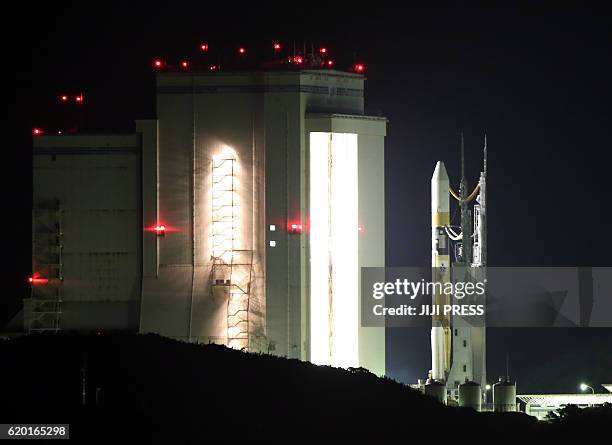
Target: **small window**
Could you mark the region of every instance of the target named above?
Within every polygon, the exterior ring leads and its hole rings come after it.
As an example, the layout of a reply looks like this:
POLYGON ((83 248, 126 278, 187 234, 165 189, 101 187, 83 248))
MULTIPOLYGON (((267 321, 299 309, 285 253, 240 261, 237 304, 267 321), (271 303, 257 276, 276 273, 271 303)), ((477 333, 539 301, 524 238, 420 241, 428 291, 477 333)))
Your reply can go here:
POLYGON ((276 231, 276 226, 272 224, 270 225, 269 226, 269 231, 273 232, 276 231))
POLYGON ((458 336, 458 329, 454 329, 454 335, 457 336, 458 336))
POLYGON ((464 373, 467 372, 467 367, 464 363, 463 367, 463 371, 464 373))
POLYGON ((274 240, 270 240, 269 242, 269 246, 272 247, 276 247, 276 241, 274 240))
POLYGON ((464 339, 463 342, 463 347, 467 347, 467 340, 464 339))

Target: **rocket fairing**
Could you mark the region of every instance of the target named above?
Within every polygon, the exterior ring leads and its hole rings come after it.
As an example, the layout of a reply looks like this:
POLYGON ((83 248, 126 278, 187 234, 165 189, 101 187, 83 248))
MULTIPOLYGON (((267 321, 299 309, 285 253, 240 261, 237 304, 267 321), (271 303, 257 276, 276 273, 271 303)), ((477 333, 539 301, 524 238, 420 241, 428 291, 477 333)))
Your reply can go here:
MULTIPOLYGON (((450 217, 449 188, 449 178, 443 162, 438 160, 431 181, 432 231, 432 281, 444 284, 450 282, 450 241, 446 232, 445 227, 449 225, 450 217)), ((451 341, 450 316, 441 314, 445 312, 440 309, 439 314, 432 316, 431 342, 432 348, 432 372, 431 379, 445 381, 450 369, 451 353, 451 341)), ((434 292, 432 296, 432 306, 439 306, 450 304, 450 296, 443 293, 434 292)))

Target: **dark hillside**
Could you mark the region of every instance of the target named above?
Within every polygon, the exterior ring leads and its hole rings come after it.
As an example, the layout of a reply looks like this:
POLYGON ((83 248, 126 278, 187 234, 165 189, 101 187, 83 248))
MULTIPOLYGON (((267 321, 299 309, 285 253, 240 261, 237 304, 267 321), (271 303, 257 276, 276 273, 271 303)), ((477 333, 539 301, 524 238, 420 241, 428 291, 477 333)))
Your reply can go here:
MULTIPOLYGON (((460 431, 477 431, 485 436, 502 430, 507 438, 517 438, 525 434, 552 433, 555 426, 546 427, 521 414, 478 414, 470 410, 446 407, 398 383, 366 373, 353 372, 265 355, 248 354, 215 345, 192 345, 152 335, 143 336, 120 334, 88 335, 63 334, 29 336, 0 342, 2 362, 2 408, 1 423, 71 423, 71 439, 114 439, 125 437, 147 441, 171 440, 175 443, 200 442, 213 439, 234 442, 247 438, 263 440, 303 440, 317 442, 334 437, 350 440, 374 439, 378 442, 398 438, 409 439, 417 430, 430 432, 440 439, 456 438, 460 431), (87 396, 86 405, 82 404, 82 369, 85 364, 87 396)), ((591 431, 596 430, 600 421, 590 425, 591 431)))

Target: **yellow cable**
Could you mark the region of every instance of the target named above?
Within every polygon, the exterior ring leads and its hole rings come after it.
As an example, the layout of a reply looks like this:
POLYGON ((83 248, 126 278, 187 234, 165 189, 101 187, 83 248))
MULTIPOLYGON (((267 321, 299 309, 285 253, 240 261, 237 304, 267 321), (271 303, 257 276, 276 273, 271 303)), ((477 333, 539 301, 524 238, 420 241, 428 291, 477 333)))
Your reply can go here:
MULTIPOLYGON (((468 197, 466 198, 466 202, 471 202, 477 195, 480 189, 480 185, 478 184, 468 197)), ((458 201, 461 201, 460 197, 453 189, 449 187, 449 191, 452 196, 458 201)))
POLYGON ((449 187, 450 194, 458 201, 460 201, 460 197, 458 195, 453 189, 449 187))

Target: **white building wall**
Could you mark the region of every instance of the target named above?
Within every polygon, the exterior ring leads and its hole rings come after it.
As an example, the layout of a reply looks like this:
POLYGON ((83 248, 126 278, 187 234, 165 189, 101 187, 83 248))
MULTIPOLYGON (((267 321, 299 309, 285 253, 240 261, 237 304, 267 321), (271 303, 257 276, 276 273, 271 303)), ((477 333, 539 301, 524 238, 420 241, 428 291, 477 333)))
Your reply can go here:
MULTIPOLYGON (((240 191, 242 226, 250 232, 241 234, 245 247, 256 251, 254 290, 265 306, 267 344, 262 348, 279 355, 302 359, 309 359, 309 298, 307 233, 287 234, 287 223, 300 222, 306 227, 308 216, 308 150, 307 113, 318 112, 355 113, 357 119, 343 119, 344 131, 359 134, 360 175, 376 175, 376 184, 360 185, 360 207, 366 212, 364 217, 382 229, 373 231, 360 256, 362 264, 384 265, 384 190, 383 161, 384 120, 366 119, 369 124, 357 132, 353 127, 363 125, 363 76, 337 72, 298 72, 185 74, 181 73, 163 73, 158 78, 158 144, 146 144, 145 150, 157 150, 157 156, 145 155, 144 159, 156 159, 158 172, 157 199, 146 200, 144 215, 153 215, 152 204, 158 205, 158 221, 173 229, 158 241, 158 260, 150 259, 156 249, 146 249, 143 260, 146 265, 158 264, 156 276, 147 275, 143 283, 143 303, 141 331, 200 341, 225 342, 225 304, 222 297, 211 294, 209 280, 211 267, 209 238, 210 206, 209 182, 212 156, 226 146, 236 151, 240 164, 240 191), (380 208, 368 209, 370 196, 380 208), (268 231, 271 224, 277 228, 274 232, 268 231), (368 130, 378 124, 376 132, 368 130)), ((369 367, 384 371, 384 335, 372 336, 360 330, 364 346, 375 337, 383 342, 376 356, 377 364, 369 367)), ((370 347, 360 352, 366 358, 370 347)))
MULTIPOLYGON (((63 280, 61 286, 62 313, 60 317, 60 329, 102 330, 108 329, 137 330, 140 294, 140 172, 140 138, 135 134, 113 135, 81 135, 35 136, 33 142, 33 209, 43 209, 57 201, 61 208, 62 249, 61 254, 63 280)), ((32 267, 37 268, 36 259, 32 267)))

